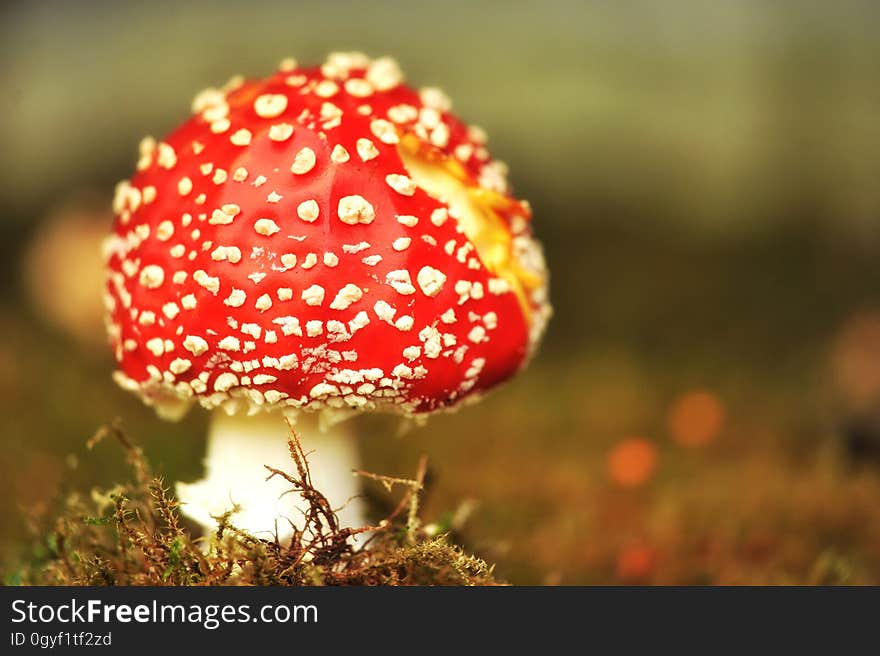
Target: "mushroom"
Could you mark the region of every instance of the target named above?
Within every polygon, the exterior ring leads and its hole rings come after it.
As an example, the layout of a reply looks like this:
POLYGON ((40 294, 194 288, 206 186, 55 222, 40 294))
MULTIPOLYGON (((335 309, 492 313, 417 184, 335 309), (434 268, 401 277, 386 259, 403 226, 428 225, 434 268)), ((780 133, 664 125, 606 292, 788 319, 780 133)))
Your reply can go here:
POLYGON ((118 366, 114 379, 168 419, 178 418, 195 402, 212 412, 204 481, 177 486, 184 513, 208 529, 233 502, 242 508, 232 521, 247 531, 289 533, 282 488, 266 482, 264 464, 286 462, 288 428, 281 415, 295 422, 306 446, 315 450, 311 465, 315 480, 348 525, 363 525, 362 510, 355 498, 356 446, 345 418, 364 412, 390 412, 410 417, 455 408, 515 374, 533 354, 550 315, 544 258, 530 227, 530 207, 509 194, 503 163, 490 159, 482 129, 467 126, 450 113, 449 98, 433 87, 417 92, 403 84, 399 66, 388 57, 372 60, 360 53, 334 53, 320 67, 302 68, 286 59, 275 74, 258 82, 235 78, 222 88, 202 91, 193 102, 194 115, 162 141, 143 139, 136 174, 115 189, 115 228, 105 244, 107 325, 118 366))

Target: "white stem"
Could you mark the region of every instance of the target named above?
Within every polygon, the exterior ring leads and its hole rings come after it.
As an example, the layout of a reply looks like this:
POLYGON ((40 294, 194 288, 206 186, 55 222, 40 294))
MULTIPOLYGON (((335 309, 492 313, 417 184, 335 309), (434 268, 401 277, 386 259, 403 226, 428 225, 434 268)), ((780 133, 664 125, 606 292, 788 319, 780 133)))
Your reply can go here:
MULTIPOLYGON (((212 414, 205 461, 205 479, 194 483, 178 482, 176 489, 183 514, 200 524, 209 534, 218 526, 212 516, 220 516, 237 504, 241 509, 230 519, 233 525, 255 536, 270 539, 277 533, 282 541, 292 534, 288 519, 301 529, 305 504, 299 493, 288 493, 291 484, 278 477, 265 481, 269 473, 263 465, 297 474, 288 450, 289 427, 280 413, 261 413, 251 416, 240 414, 230 416, 219 409, 212 414)), ((308 458, 313 486, 325 495, 333 508, 339 509, 340 526, 360 527, 366 525, 357 479, 350 471, 358 467, 357 445, 349 429, 349 422, 338 423, 323 429, 319 428, 317 417, 302 414, 297 420, 297 431, 308 458)))

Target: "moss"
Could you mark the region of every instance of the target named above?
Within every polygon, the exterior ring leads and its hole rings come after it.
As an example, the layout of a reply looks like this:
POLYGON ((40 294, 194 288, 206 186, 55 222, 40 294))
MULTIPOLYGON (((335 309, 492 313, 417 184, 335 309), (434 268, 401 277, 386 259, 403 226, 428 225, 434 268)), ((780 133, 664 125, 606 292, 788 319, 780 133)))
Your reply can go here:
POLYGON ((394 511, 376 527, 343 528, 323 494, 312 486, 307 456, 293 430, 289 442, 293 472, 269 468, 271 475, 283 477, 307 502, 304 527, 286 541, 260 539, 235 528, 233 510, 221 517, 215 534, 195 538, 180 519, 178 503, 161 477, 155 476, 141 449, 134 445, 118 426, 102 429, 90 442, 90 447, 111 434, 122 445, 134 474, 132 482, 104 490, 93 490, 89 495, 71 494, 50 526, 42 526, 31 564, 6 578, 9 584, 96 586, 113 585, 155 585, 164 586, 229 585, 498 585, 490 565, 450 543, 446 535, 432 536, 422 526, 418 516, 418 500, 426 468, 423 461, 414 480, 398 479, 360 472, 380 482, 389 490, 402 486, 404 494, 394 511), (353 534, 369 534, 360 547, 351 546, 353 534))

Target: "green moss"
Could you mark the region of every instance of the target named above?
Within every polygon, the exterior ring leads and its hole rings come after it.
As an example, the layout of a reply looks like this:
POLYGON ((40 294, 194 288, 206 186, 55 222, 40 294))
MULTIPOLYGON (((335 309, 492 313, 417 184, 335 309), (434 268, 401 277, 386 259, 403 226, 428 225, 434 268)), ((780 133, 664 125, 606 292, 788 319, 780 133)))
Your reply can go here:
POLYGON ((233 510, 221 517, 215 534, 195 539, 180 520, 178 504, 161 477, 154 476, 141 450, 116 426, 98 432, 91 445, 112 434, 123 445, 135 479, 107 490, 93 490, 89 495, 71 494, 50 527, 43 527, 42 536, 35 544, 33 563, 6 578, 8 584, 109 586, 113 585, 497 585, 491 566, 450 543, 446 536, 429 536, 418 519, 418 497, 424 474, 424 462, 414 480, 396 479, 368 474, 388 487, 403 486, 406 491, 394 512, 376 527, 342 528, 324 495, 311 485, 307 459, 294 432, 289 441, 294 474, 272 468, 271 475, 283 477, 308 503, 304 526, 287 542, 257 538, 235 528, 233 510), (353 547, 349 537, 370 531, 362 547, 353 547))

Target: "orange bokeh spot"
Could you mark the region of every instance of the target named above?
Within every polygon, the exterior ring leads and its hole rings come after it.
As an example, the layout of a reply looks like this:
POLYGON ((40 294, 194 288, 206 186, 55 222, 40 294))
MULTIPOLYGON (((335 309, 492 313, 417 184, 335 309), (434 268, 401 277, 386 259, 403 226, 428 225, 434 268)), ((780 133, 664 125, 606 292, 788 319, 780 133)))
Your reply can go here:
POLYGON ((685 446, 699 446, 709 443, 717 437, 723 427, 725 416, 723 403, 717 395, 705 390, 697 390, 683 394, 673 403, 668 416, 668 429, 673 439, 678 443, 685 446))
POLYGON ((646 482, 652 475, 656 466, 657 458, 657 451, 653 444, 643 438, 628 438, 618 443, 608 455, 607 465, 609 474, 612 480, 623 486, 637 486, 646 482))
POLYGON ((656 556, 654 551, 650 546, 644 545, 632 545, 623 549, 618 553, 616 565, 617 574, 620 579, 627 580, 638 580, 647 578, 652 572, 654 568, 656 560, 656 556))

